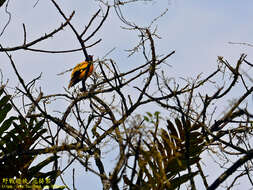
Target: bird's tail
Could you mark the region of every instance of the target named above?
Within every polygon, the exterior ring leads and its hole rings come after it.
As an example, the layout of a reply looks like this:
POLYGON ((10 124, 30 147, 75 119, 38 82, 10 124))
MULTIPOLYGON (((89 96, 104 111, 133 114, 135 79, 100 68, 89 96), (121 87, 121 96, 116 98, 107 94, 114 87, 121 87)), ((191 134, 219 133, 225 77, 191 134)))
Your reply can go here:
POLYGON ((75 81, 71 80, 68 86, 68 89, 73 86, 73 82, 75 81))

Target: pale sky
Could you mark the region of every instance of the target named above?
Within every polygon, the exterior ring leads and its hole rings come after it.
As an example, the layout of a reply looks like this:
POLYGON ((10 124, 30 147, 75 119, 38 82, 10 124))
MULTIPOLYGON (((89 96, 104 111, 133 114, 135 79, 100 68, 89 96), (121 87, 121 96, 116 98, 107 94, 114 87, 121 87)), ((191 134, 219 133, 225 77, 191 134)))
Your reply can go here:
MULTIPOLYGON (((169 76, 178 78, 181 77, 196 77, 201 71, 205 77, 217 68, 217 56, 223 56, 232 63, 235 63, 242 53, 248 54, 248 60, 253 61, 252 47, 240 45, 232 45, 227 42, 242 42, 253 43, 253 27, 252 23, 253 13, 253 0, 247 0, 240 1, 236 0, 226 1, 222 0, 155 0, 152 2, 141 2, 127 6, 122 9, 126 17, 138 25, 147 26, 155 18, 167 9, 167 13, 156 22, 154 23, 153 28, 157 26, 157 32, 161 39, 156 41, 158 54, 166 54, 174 50, 177 53, 166 61, 172 66, 168 72, 169 76)), ((32 0, 18 1, 10 0, 8 8, 12 15, 11 21, 5 32, 0 38, 0 44, 6 47, 11 47, 23 44, 23 33, 22 24, 25 24, 27 32, 27 41, 33 40, 57 28, 64 20, 49 0, 40 0, 34 9, 33 6, 37 0, 32 0)), ((38 76, 42 71, 42 77, 40 81, 40 85, 44 94, 63 93, 64 91, 63 87, 67 87, 70 77, 70 73, 61 76, 57 76, 58 73, 65 71, 84 59, 83 53, 79 52, 64 54, 51 54, 31 52, 21 50, 11 53, 18 69, 26 81, 28 81, 38 76)), ((104 25, 89 44, 101 38, 103 41, 93 48, 88 49, 89 54, 94 54, 94 58, 101 58, 109 51, 114 48, 116 49, 108 56, 116 61, 122 73, 128 70, 144 63, 144 60, 140 54, 128 58, 125 50, 130 49, 136 45, 137 41, 137 33, 124 30, 120 27, 125 25, 116 17, 115 11, 111 8, 108 19, 104 25)), ((98 1, 82 1, 84 0, 64 1, 57 1, 68 17, 74 9, 77 12, 71 22, 80 30, 86 25, 92 16, 100 7, 98 1)), ((75 48, 79 48, 78 42, 70 29, 68 27, 49 39, 33 47, 51 50, 62 50, 75 48)), ((4 81, 9 80, 8 87, 15 87, 18 83, 17 78, 14 73, 5 54, 1 52, 0 57, 0 67, 4 76, 4 81)), ((77 189, 101 189, 100 178, 85 174, 76 178, 77 185, 77 189)), ((0 9, 0 32, 8 18, 2 6, 0 9)), ((75 169, 77 173, 83 173, 80 167, 75 169)), ((71 184, 71 177, 67 175, 67 182, 71 184)))

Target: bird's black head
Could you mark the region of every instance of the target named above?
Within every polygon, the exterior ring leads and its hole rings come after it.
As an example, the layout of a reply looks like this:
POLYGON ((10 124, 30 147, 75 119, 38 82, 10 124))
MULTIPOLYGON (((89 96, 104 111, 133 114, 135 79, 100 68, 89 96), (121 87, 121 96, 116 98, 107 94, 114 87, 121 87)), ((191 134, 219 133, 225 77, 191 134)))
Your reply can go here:
POLYGON ((88 61, 93 61, 93 55, 88 55, 87 59, 85 60, 88 61))

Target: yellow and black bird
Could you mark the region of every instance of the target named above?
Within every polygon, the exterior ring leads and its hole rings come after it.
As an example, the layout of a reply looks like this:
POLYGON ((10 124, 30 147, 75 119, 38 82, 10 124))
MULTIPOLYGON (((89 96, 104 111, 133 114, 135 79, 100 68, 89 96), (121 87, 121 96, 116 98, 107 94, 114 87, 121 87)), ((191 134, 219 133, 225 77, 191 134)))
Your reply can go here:
POLYGON ((82 87, 81 91, 86 91, 85 82, 90 75, 92 74, 93 70, 93 56, 89 55, 87 59, 84 61, 75 66, 72 71, 71 75, 71 79, 69 84, 68 87, 69 88, 73 86, 79 82, 82 81, 82 87))

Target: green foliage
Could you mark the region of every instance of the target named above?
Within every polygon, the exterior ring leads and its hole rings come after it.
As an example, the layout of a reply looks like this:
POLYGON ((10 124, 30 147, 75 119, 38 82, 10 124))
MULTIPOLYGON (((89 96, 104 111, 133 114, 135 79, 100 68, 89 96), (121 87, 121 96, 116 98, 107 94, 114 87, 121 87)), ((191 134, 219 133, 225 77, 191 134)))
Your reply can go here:
POLYGON ((58 156, 51 156, 48 158, 35 165, 33 161, 36 157, 36 155, 29 153, 34 149, 41 137, 47 130, 42 128, 45 121, 46 120, 29 119, 29 122, 27 119, 20 115, 17 117, 12 116, 8 118, 7 115, 13 107, 9 102, 11 96, 7 95, 3 96, 3 89, 0 89, 0 180, 2 181, 3 178, 24 178, 31 182, 35 178, 43 177, 44 178, 50 178, 53 182, 58 175, 58 171, 52 171, 45 173, 40 172, 44 167, 53 162, 57 160, 58 156), (33 162, 33 168, 31 166, 33 162))
MULTIPOLYGON (((160 133, 157 134, 156 132, 150 131, 152 138, 147 140, 143 140, 144 144, 138 148, 138 159, 139 171, 137 175, 137 180, 135 184, 131 183, 129 179, 124 179, 125 183, 133 187, 133 189, 152 189, 150 190, 168 189, 168 190, 177 188, 184 183, 190 180, 190 178, 194 177, 199 172, 194 172, 188 173, 187 168, 192 165, 196 164, 200 159, 199 155, 202 151, 205 145, 205 143, 201 133, 199 131, 201 125, 191 125, 190 121, 183 122, 176 118, 175 121, 176 126, 170 121, 168 119, 166 129, 162 128, 160 129, 160 133), (188 136, 190 138, 185 138, 188 136)), ((149 122, 156 121, 151 119, 155 117, 149 114, 144 119, 149 122)), ((155 118, 158 118, 159 114, 156 114, 155 118)))
POLYGON ((160 115, 159 117, 160 112, 157 111, 153 114, 149 112, 146 112, 147 116, 144 116, 144 120, 151 123, 155 124, 156 120, 157 122, 159 118, 160 120, 160 115))
POLYGON ((0 7, 4 4, 6 0, 0 0, 0 7))

